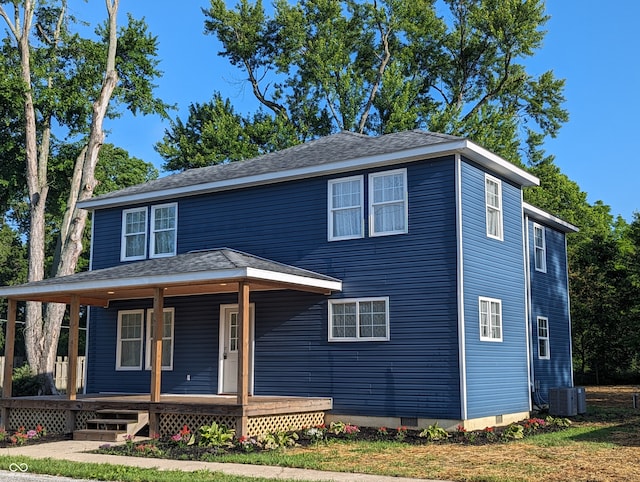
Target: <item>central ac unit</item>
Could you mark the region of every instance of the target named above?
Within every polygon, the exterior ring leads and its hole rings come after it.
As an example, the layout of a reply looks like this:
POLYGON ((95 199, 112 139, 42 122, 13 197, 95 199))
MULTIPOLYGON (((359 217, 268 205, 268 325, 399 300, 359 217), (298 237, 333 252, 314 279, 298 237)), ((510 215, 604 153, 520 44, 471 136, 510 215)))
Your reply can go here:
POLYGON ((551 388, 549 391, 549 414, 555 416, 574 416, 578 414, 577 391, 573 388, 551 388))

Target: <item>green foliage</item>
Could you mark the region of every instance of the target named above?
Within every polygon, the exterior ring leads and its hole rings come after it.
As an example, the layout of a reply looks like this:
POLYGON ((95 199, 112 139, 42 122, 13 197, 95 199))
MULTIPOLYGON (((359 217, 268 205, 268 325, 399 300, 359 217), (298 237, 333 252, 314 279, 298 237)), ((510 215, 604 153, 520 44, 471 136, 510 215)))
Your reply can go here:
POLYGON ((271 432, 260 437, 259 441, 264 450, 277 450, 283 448, 295 446, 299 437, 296 432, 279 431, 277 432, 271 432))
POLYGON ((438 426, 437 420, 436 422, 423 430, 419 434, 419 436, 428 440, 432 441, 446 439, 449 435, 447 431, 443 428, 438 426))
POLYGON ((502 433, 502 437, 507 440, 516 440, 524 438, 524 426, 517 424, 511 424, 507 427, 506 427, 502 433))
POLYGON ((562 106, 564 82, 548 71, 536 77, 527 73, 524 63, 541 46, 546 18, 542 0, 447 0, 381 1, 333 0, 291 2, 276 0, 271 16, 260 1, 241 0, 231 9, 224 0, 211 0, 211 8, 205 10, 205 32, 215 36, 223 46, 219 54, 240 70, 250 84, 256 100, 268 113, 258 110, 256 116, 242 116, 234 112, 229 101, 216 95, 212 103, 191 106, 188 121, 175 120, 157 148, 170 171, 237 160, 346 129, 370 135, 419 128, 469 137, 515 163, 521 163, 521 153, 527 143, 537 153, 544 138, 555 135, 568 116, 562 106), (278 142, 246 142, 256 131, 279 132, 278 142))
POLYGON ((43 375, 38 375, 34 374, 29 365, 26 364, 13 370, 13 375, 12 394, 14 397, 27 396, 33 396, 40 395, 44 386, 44 379, 43 375))
POLYGON ((235 430, 230 429, 223 425, 219 425, 215 422, 212 422, 212 424, 208 426, 204 426, 200 427, 199 432, 200 438, 199 445, 207 447, 229 447, 233 445, 233 441, 235 434, 235 430))

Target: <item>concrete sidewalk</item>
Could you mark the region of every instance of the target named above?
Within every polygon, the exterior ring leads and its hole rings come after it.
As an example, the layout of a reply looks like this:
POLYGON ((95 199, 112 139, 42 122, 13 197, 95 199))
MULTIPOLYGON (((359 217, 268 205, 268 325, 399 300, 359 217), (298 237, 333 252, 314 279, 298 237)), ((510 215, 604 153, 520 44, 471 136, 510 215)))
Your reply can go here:
POLYGON ((105 442, 77 441, 70 440, 31 445, 11 447, 0 449, 0 455, 11 456, 24 456, 41 459, 46 458, 92 463, 104 463, 162 470, 178 470, 187 472, 199 470, 206 470, 233 475, 307 481, 369 482, 443 482, 418 479, 349 473, 332 472, 271 466, 261 466, 241 464, 174 460, 84 453, 98 448, 105 442))

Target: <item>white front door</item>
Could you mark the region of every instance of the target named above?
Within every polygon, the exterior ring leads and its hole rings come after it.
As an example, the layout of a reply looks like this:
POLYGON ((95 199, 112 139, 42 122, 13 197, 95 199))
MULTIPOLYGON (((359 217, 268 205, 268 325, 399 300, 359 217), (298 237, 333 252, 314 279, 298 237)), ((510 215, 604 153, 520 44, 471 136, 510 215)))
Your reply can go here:
MULTIPOLYGON (((238 316, 238 305, 221 305, 220 313, 219 358, 219 374, 218 393, 225 394, 237 393, 238 363, 238 346, 241 341, 238 336, 239 335, 238 316)), ((250 328, 249 337, 249 391, 253 394, 253 358, 254 336, 254 305, 250 303, 250 317, 249 324, 250 328)))

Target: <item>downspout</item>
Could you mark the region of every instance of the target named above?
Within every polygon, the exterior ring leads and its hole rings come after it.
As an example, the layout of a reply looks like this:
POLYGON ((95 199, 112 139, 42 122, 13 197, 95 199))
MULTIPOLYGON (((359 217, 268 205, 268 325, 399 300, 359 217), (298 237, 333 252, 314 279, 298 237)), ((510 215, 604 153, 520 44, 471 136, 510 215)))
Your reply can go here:
POLYGON ((458 338, 459 360, 460 386, 461 408, 461 419, 465 421, 468 417, 467 396, 466 357, 466 348, 464 298, 464 278, 463 255, 462 201, 462 175, 461 170, 462 164, 460 154, 455 154, 455 161, 456 225, 457 261, 457 296, 458 338))

